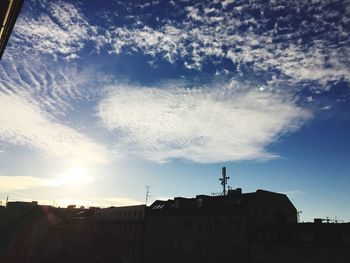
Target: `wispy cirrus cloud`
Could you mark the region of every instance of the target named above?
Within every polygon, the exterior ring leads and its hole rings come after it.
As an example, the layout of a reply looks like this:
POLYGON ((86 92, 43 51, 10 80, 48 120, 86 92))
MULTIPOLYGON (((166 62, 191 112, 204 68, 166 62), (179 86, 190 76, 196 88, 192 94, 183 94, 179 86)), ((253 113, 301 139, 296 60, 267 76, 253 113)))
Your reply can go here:
MULTIPOLYGON (((104 148, 71 127, 62 125, 63 116, 80 106, 77 102, 90 103, 91 91, 99 99, 104 86, 111 84, 108 80, 104 81, 90 72, 84 73, 78 65, 79 59, 70 63, 66 61, 82 56, 88 52, 102 52, 106 55, 142 53, 150 56, 149 62, 165 60, 189 69, 201 70, 206 63, 212 63, 218 72, 223 70, 238 78, 247 73, 264 72, 271 77, 263 80, 271 88, 262 93, 248 88, 237 91, 226 84, 221 88, 210 86, 187 90, 182 87, 112 87, 109 95, 100 102, 92 101, 99 104, 99 114, 105 127, 118 135, 114 142, 119 150, 151 160, 164 161, 174 158, 183 158, 201 162, 212 162, 228 160, 267 159, 276 157, 275 153, 270 153, 266 148, 282 135, 298 128, 311 115, 286 96, 275 92, 291 86, 288 91, 298 95, 302 82, 312 82, 314 87, 343 79, 349 81, 349 59, 343 55, 349 52, 349 32, 345 25, 350 16, 350 9, 339 8, 330 12, 329 5, 321 3, 306 5, 303 1, 287 2, 282 4, 254 1, 249 4, 233 1, 170 2, 166 4, 172 12, 171 18, 152 13, 158 2, 146 3, 139 7, 120 1, 114 17, 99 13, 106 23, 97 22, 92 25, 82 9, 77 5, 65 1, 53 2, 41 0, 27 4, 37 12, 27 12, 20 17, 3 63, 0 67, 0 90, 5 96, 14 94, 40 111, 41 116, 36 122, 46 122, 54 128, 42 138, 54 137, 54 130, 62 130, 63 142, 72 140, 85 149, 103 156, 104 148), (125 18, 115 19, 119 12, 126 12, 125 18), (50 59, 50 55, 57 59, 54 64, 50 59), (292 16, 304 18, 295 21, 292 16), (27 47, 20 53, 18 47, 27 47), (131 13, 141 8, 142 12, 131 13), (57 61, 64 62, 59 67, 57 61), (27 60, 23 54, 30 55, 27 60), (98 150, 90 150, 97 146, 98 150)), ((48 143, 22 135, 12 127, 10 131, 3 132, 2 139, 11 138, 11 142, 44 150, 58 156, 65 155, 48 143)))
POLYGON ((102 74, 98 74, 93 70, 93 66, 85 68, 79 68, 78 64, 74 63, 65 63, 54 61, 44 56, 27 55, 19 59, 17 55, 11 54, 7 54, 0 65, 0 92, 8 94, 17 94, 23 97, 34 98, 35 102, 39 104, 42 109, 56 116, 62 116, 73 110, 78 103, 88 101, 98 96, 101 88, 109 82, 108 78, 102 74))
POLYGON ((247 3, 234 1, 200 1, 194 4, 184 1, 163 3, 164 14, 155 15, 153 11, 160 7, 158 2, 146 3, 134 6, 122 1, 113 2, 116 11, 98 10, 99 18, 93 16, 93 20, 102 19, 92 24, 79 5, 63 1, 55 2, 41 0, 37 3, 30 2, 29 6, 46 6, 37 13, 27 12, 20 17, 10 42, 12 47, 21 47, 21 53, 25 49, 70 59, 78 58, 85 47, 91 52, 98 52, 102 50, 117 54, 139 52, 151 56, 154 60, 163 59, 172 63, 179 62, 189 69, 200 70, 209 60, 220 70, 233 70, 240 74, 247 72, 263 72, 270 74, 278 72, 278 76, 292 82, 315 81, 324 86, 329 82, 345 79, 349 81, 350 60, 345 54, 349 53, 350 40, 350 32, 347 25, 350 20, 350 12, 348 1, 283 1, 267 3, 263 1, 255 1, 247 3), (227 60, 231 61, 234 67, 227 67, 227 60))
POLYGON ((51 1, 41 0, 34 2, 29 2, 27 12, 20 16, 16 24, 13 36, 11 38, 11 47, 22 53, 28 51, 32 52, 35 51, 45 54, 49 54, 55 56, 62 56, 68 59, 73 59, 78 57, 78 53, 85 45, 85 43, 95 31, 94 27, 90 25, 78 7, 73 4, 63 1, 51 1))
POLYGON ((120 138, 118 146, 129 154, 156 161, 161 162, 176 158, 186 159, 198 162, 214 162, 244 160, 263 160, 277 158, 276 154, 268 152, 266 147, 283 135, 296 130, 311 115, 305 110, 298 107, 290 100, 270 92, 260 92, 256 90, 240 88, 240 84, 232 82, 224 87, 203 87, 191 89, 186 89, 182 87, 155 88, 127 86, 111 87, 111 93, 99 104, 98 113, 106 128, 117 133, 120 138))
POLYGON ((245 73, 241 69, 253 71, 266 71, 270 73, 275 69, 293 82, 308 81, 316 81, 323 85, 330 81, 345 79, 349 81, 350 63, 349 58, 343 55, 349 53, 350 37, 350 32, 346 25, 350 18, 350 11, 346 2, 335 1, 333 6, 327 2, 284 1, 276 3, 267 3, 263 1, 255 1, 248 3, 229 1, 200 1, 193 5, 189 3, 176 5, 168 8, 178 13, 179 20, 172 20, 160 19, 157 27, 149 26, 147 12, 141 14, 132 26, 109 27, 109 36, 106 41, 114 46, 114 52, 118 53, 138 51, 155 57, 157 55, 171 62, 182 61, 187 68, 200 70, 207 60, 220 65, 223 59, 231 60, 237 68, 238 73, 245 73))
POLYGON ((97 96, 99 89, 103 87, 105 81, 103 76, 96 78, 95 73, 88 69, 79 69, 76 64, 68 64, 52 61, 46 57, 29 55, 19 60, 17 55, 7 54, 0 66, 0 103, 1 107, 0 118, 0 141, 12 145, 19 145, 36 150, 44 156, 83 162, 105 162, 111 160, 111 155, 106 146, 101 144, 84 134, 85 130, 71 118, 72 112, 82 111, 87 115, 89 110, 86 105, 97 96), (97 78, 100 86, 95 85, 97 78), (85 105, 83 110, 81 104, 85 105))
POLYGON ((25 98, 15 94, 8 94, 0 93, 0 103, 1 107, 0 118, 0 140, 5 141, 11 144, 26 146, 36 149, 48 156, 66 159, 73 161, 85 162, 106 162, 109 158, 108 151, 104 146, 100 145, 81 133, 68 126, 60 123, 34 103, 34 99, 30 102, 25 98))

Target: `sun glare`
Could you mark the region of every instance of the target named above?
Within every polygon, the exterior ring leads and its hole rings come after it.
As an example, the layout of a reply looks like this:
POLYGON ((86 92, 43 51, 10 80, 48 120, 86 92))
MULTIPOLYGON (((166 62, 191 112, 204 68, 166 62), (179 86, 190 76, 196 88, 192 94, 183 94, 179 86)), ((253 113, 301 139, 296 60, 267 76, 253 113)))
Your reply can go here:
POLYGON ((84 168, 80 166, 75 166, 70 169, 59 179, 59 183, 62 185, 80 185, 89 182, 93 181, 93 178, 89 176, 85 168, 84 168))

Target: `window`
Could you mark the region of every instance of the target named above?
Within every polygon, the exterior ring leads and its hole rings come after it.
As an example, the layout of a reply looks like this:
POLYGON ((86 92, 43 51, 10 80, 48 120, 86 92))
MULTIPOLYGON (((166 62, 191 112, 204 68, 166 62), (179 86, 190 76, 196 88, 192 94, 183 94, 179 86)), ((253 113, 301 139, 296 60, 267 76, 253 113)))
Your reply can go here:
POLYGON ((313 241, 315 240, 315 236, 314 233, 298 233, 295 235, 295 239, 298 241, 304 241, 308 242, 313 241))
POLYGON ((197 201, 197 207, 199 208, 203 207, 203 199, 202 198, 198 198, 197 201))
POLYGON ((268 240, 276 240, 277 238, 277 233, 273 231, 266 231, 268 232, 264 232, 263 235, 263 239, 268 240))
POLYGON ((285 213, 283 211, 277 210, 279 211, 275 211, 274 218, 276 222, 282 223, 287 222, 287 219, 285 213))
POLYGON ((201 250, 201 242, 199 241, 197 241, 195 246, 197 251, 200 252, 201 250))
POLYGON ((210 253, 215 254, 217 254, 219 250, 219 245, 217 243, 211 242, 213 243, 209 243, 209 249, 210 253))
POLYGON ((348 234, 343 234, 342 237, 342 241, 345 243, 350 243, 350 234, 346 233, 348 234))
POLYGON ((184 219, 184 227, 188 229, 192 228, 192 220, 190 219, 184 219))
POLYGON ((197 220, 197 228, 200 232, 202 230, 203 224, 202 220, 198 219, 200 220, 197 220))
POLYGON ((167 226, 167 224, 166 220, 162 219, 161 222, 161 226, 162 228, 166 228, 167 226))
POLYGON ((214 218, 213 225, 214 230, 215 229, 219 229, 220 227, 220 219, 216 218, 215 220, 214 218))
POLYGON ((235 227, 236 229, 240 229, 242 225, 242 222, 238 220, 236 220, 235 223, 235 227))

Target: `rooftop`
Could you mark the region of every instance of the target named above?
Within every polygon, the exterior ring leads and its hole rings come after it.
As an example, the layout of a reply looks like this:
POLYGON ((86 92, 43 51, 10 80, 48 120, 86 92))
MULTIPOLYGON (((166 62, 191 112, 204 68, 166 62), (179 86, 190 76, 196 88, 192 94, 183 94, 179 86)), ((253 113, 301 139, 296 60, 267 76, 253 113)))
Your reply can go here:
POLYGON ((271 196, 286 199, 290 202, 288 198, 285 194, 276 193, 263 190, 260 189, 255 192, 251 193, 242 193, 242 189, 238 188, 229 190, 227 195, 212 196, 206 195, 198 195, 194 198, 189 198, 177 197, 165 201, 159 200, 155 201, 150 207, 150 213, 155 212, 171 213, 174 211, 183 211, 187 213, 193 211, 193 213, 198 213, 198 211, 206 212, 204 211, 210 211, 217 210, 217 211, 230 213, 234 211, 235 212, 245 212, 251 203, 262 195, 267 196, 271 196))

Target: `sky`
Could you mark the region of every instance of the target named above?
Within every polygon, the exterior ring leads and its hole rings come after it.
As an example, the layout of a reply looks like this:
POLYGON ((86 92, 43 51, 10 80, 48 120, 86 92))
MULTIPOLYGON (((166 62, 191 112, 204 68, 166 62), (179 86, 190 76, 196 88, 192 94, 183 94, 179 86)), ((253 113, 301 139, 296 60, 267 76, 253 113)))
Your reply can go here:
POLYGON ((350 221, 350 4, 348 0, 292 1, 234 0, 120 1, 116 0, 96 1, 68 1, 26 0, 17 21, 0 64, 0 200, 36 200, 40 203, 63 206, 69 204, 100 206, 140 204, 145 202, 146 185, 150 185, 150 201, 178 196, 190 197, 221 192, 220 178, 222 166, 226 166, 231 188, 241 187, 245 193, 263 189, 287 194, 300 213, 301 221, 311 221, 316 217, 350 221))

